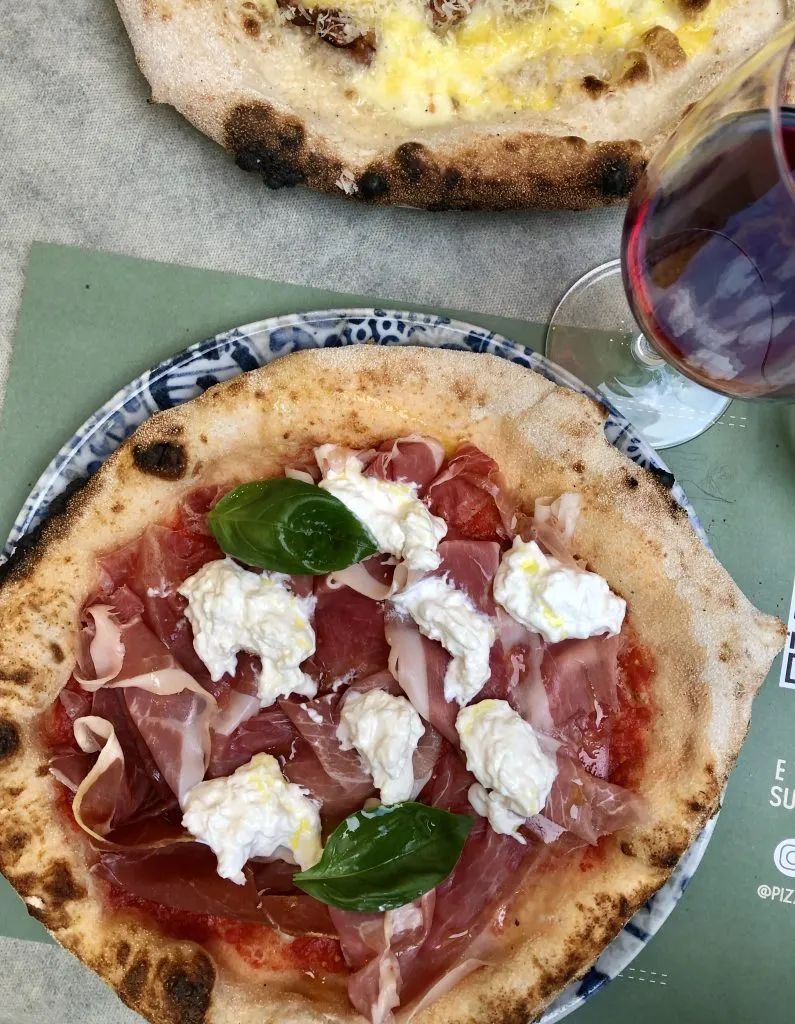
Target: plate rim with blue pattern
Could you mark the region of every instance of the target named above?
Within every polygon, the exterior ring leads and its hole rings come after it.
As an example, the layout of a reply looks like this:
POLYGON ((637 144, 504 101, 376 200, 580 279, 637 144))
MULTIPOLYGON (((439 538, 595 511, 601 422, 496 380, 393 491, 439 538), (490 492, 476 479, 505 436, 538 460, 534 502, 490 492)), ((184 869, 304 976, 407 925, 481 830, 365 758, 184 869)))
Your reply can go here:
MULTIPOLYGON (((188 347, 132 380, 90 416, 58 451, 33 488, 16 519, 2 553, 0 564, 11 555, 23 538, 32 535, 74 489, 95 472, 131 433, 153 414, 195 398, 210 387, 294 351, 359 344, 427 346, 493 354, 538 372, 556 383, 590 397, 607 408, 606 439, 638 465, 657 473, 667 484, 704 544, 709 547, 705 532, 684 493, 662 460, 611 402, 541 355, 499 334, 449 317, 419 312, 397 312, 374 308, 322 310, 271 317, 228 330, 188 347)), ((701 861, 716 824, 713 818, 682 858, 667 882, 635 914, 582 977, 563 990, 543 1015, 542 1024, 556 1024, 624 970, 670 915, 701 861)))

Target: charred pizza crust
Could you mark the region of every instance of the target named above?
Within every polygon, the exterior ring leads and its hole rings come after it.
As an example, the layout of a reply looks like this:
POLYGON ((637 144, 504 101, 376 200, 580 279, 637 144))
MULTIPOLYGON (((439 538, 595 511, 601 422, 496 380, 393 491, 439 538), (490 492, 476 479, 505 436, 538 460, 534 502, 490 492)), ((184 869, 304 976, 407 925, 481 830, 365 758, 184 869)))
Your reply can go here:
POLYGON ((628 601, 634 628, 655 659, 654 700, 657 708, 639 786, 652 808, 652 822, 608 837, 589 871, 580 871, 578 859, 536 879, 511 912, 494 966, 479 969, 417 1017, 419 1024, 480 1024, 530 1019, 588 965, 640 904, 664 882, 689 844, 714 812, 748 726, 751 702, 785 636, 782 623, 757 611, 701 543, 661 478, 630 463, 603 438, 604 409, 532 372, 492 356, 427 349, 355 346, 294 354, 212 389, 190 404, 156 415, 138 430, 45 528, 37 543, 10 566, 0 592, 0 866, 33 913, 62 943, 114 987, 124 1001, 157 1024, 310 1024, 320 1017, 333 1024, 359 1020, 347 1001, 342 977, 321 985, 296 971, 256 973, 245 969, 231 948, 168 939, 152 920, 134 912, 110 913, 88 868, 82 838, 56 809, 57 789, 35 729, 36 717, 56 696, 73 669, 79 609, 96 581, 95 556, 135 538, 148 523, 163 517, 196 485, 272 476, 310 457, 313 447, 329 440, 361 449, 386 437, 419 431, 437 437, 449 448, 470 440, 497 460, 510 487, 530 509, 536 496, 577 490, 584 502, 572 547, 628 601))
MULTIPOLYGON (((651 153, 691 105, 779 28, 792 13, 792 0, 721 0, 715 35, 706 50, 688 59, 676 36, 662 25, 653 26, 626 56, 624 70, 610 82, 591 73, 581 74, 578 90, 545 113, 507 113, 486 120, 411 128, 390 114, 364 111, 344 88, 346 71, 354 57, 336 42, 330 46, 291 23, 281 26, 278 42, 263 58, 263 28, 254 3, 238 0, 116 0, 140 65, 151 85, 153 101, 172 105, 201 131, 232 152, 241 168, 260 173, 270 189, 302 185, 374 204, 399 204, 430 209, 587 208, 611 204, 629 197, 651 153)), ((695 16, 719 0, 677 0, 684 13, 695 16)), ((303 8, 296 7, 299 26, 308 24, 303 8)))

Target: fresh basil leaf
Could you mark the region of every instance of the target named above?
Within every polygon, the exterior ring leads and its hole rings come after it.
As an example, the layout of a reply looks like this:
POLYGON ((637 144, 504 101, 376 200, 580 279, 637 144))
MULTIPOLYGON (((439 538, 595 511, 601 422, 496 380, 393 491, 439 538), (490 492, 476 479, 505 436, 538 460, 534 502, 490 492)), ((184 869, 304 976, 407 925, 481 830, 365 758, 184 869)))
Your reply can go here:
POLYGON ((326 491, 308 483, 289 477, 243 484, 224 496, 208 514, 209 525, 221 549, 227 554, 247 564, 291 575, 321 575, 346 568, 377 552, 377 546, 365 527, 340 500, 326 491))
POLYGON ((321 859, 314 867, 293 876, 295 884, 321 902, 346 910, 376 912, 394 909, 412 902, 441 883, 455 867, 473 824, 474 818, 413 802, 405 802, 357 812, 343 821, 329 837, 321 859))

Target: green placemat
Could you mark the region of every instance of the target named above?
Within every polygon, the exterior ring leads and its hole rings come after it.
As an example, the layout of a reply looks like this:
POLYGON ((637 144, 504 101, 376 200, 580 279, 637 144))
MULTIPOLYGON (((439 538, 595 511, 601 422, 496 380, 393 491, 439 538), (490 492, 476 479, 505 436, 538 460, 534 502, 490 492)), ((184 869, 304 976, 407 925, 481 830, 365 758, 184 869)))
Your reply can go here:
MULTIPOLYGON (((56 450, 93 411, 133 377, 183 347, 232 326, 283 313, 332 307, 370 306, 426 309, 377 297, 353 296, 37 243, 32 250, 0 434, 0 531, 5 537, 26 495, 56 450)), ((779 686, 778 662, 755 704, 753 727, 732 779, 712 843, 688 891, 672 917, 626 973, 577 1013, 580 1024, 636 1019, 653 1024, 699 1021, 703 1024, 787 1024, 795 1018, 795 976, 792 969, 795 927, 795 883, 774 866, 773 853, 780 842, 795 835, 795 690, 779 686)), ((791 411, 782 406, 734 404, 716 426, 693 442, 665 454, 666 458, 690 497, 719 556, 751 599, 765 610, 787 617, 795 572, 795 464, 791 411)), ((0 933, 21 938, 47 939, 4 881, 0 887, 0 933)), ((441 310, 540 349, 544 327, 510 319, 452 310, 441 310)))

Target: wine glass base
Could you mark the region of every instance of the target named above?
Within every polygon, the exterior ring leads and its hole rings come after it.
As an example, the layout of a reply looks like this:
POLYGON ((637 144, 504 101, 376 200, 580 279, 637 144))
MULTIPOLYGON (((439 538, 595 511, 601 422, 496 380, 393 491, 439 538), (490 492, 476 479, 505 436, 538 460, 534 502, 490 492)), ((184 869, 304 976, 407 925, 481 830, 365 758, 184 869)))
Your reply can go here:
POLYGON ((625 295, 619 260, 615 260, 594 269, 573 285, 558 304, 547 331, 545 355, 608 398, 656 450, 673 447, 696 437, 717 421, 731 401, 689 380, 658 357, 641 336, 625 295))

